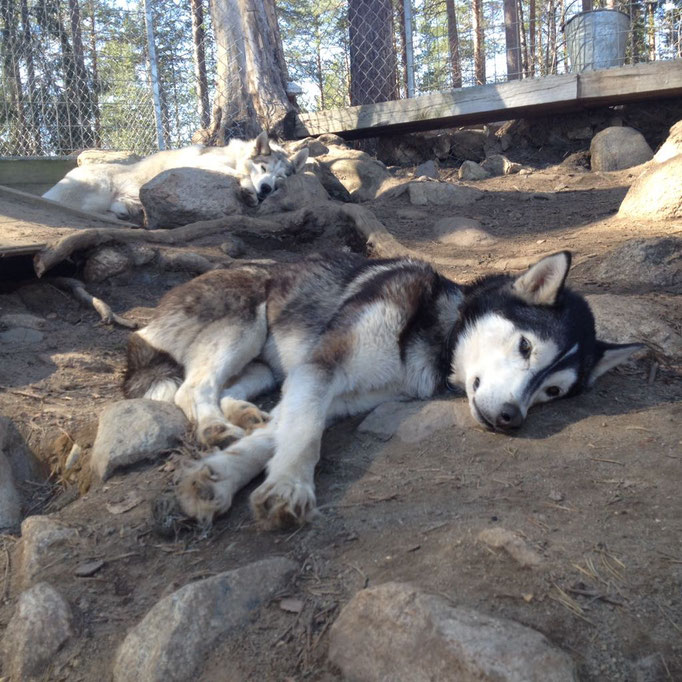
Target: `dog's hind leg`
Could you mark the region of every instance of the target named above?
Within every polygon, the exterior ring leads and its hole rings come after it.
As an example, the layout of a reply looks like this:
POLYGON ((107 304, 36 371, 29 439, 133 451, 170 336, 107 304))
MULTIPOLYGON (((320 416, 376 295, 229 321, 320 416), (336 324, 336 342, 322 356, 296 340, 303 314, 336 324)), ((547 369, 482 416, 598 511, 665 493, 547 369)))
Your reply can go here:
POLYGON ((264 304, 258 310, 253 320, 247 323, 230 318, 223 318, 204 327, 189 347, 183 361, 185 369, 185 379, 175 396, 175 402, 184 412, 190 421, 196 423, 198 440, 205 445, 223 445, 244 435, 244 430, 230 423, 221 410, 219 403, 221 389, 232 378, 240 374, 247 365, 259 354, 267 336, 267 325, 264 304))

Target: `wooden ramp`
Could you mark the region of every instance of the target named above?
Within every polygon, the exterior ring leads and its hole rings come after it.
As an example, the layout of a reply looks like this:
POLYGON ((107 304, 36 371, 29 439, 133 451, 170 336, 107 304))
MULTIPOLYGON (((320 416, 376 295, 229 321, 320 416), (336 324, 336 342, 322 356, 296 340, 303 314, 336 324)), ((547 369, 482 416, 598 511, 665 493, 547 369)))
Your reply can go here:
POLYGON ((682 95, 682 59, 557 76, 553 76, 459 89, 414 98, 312 113, 300 114, 296 137, 314 136, 326 133, 336 133, 348 139, 372 136, 384 133, 400 133, 494 121, 555 112, 567 112, 587 107, 612 105, 635 101, 682 95))

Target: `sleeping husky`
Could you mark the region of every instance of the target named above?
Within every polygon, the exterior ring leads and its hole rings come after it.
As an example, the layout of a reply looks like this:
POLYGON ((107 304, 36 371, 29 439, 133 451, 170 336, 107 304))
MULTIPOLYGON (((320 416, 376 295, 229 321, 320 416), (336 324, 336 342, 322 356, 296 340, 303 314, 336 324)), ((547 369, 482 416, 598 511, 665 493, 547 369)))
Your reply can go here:
POLYGON ((236 177, 239 181, 244 201, 249 205, 254 206, 277 188, 278 184, 286 177, 299 171, 308 159, 308 148, 299 151, 291 160, 284 149, 269 140, 266 133, 261 133, 256 139, 249 141, 233 139, 224 147, 208 147, 196 145, 176 150, 161 151, 131 165, 109 163, 80 166, 74 169, 42 196, 47 199, 53 200, 71 207, 95 213, 105 214, 109 212, 124 220, 142 221, 142 210, 139 195, 141 186, 165 170, 187 167, 220 172, 236 177))
POLYGON ((449 385, 465 389, 473 418, 485 428, 506 433, 521 427, 532 405, 579 394, 610 368, 624 361, 642 345, 613 345, 596 340, 593 314, 584 299, 564 286, 572 257, 566 251, 543 258, 521 276, 495 275, 461 286, 440 275, 429 264, 412 259, 370 260, 349 253, 311 256, 296 264, 247 264, 232 269, 209 272, 168 292, 159 303, 152 322, 130 337, 124 386, 125 396, 174 401, 196 426, 199 440, 206 445, 230 445, 189 466, 177 484, 178 503, 187 514, 205 524, 230 508, 234 494, 265 469, 266 479, 250 496, 254 515, 271 528, 309 520, 315 509, 314 474, 325 424, 332 419, 370 410, 382 402, 404 398, 426 399, 449 385), (268 416, 247 401, 282 384, 281 401, 268 416))

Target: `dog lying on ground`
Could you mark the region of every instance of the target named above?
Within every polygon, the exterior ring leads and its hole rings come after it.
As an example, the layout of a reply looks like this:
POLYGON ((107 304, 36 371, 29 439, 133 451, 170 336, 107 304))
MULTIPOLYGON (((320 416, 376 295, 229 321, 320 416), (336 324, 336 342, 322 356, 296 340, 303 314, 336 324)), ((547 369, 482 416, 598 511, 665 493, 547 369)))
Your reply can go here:
POLYGON ((244 201, 251 206, 257 206, 258 202, 273 192, 284 178, 301 170, 308 158, 307 147, 290 158, 282 148, 269 140, 266 133, 261 133, 256 139, 248 141, 233 139, 224 147, 209 147, 195 145, 176 150, 161 151, 131 165, 109 163, 80 166, 72 170, 54 186, 44 194, 43 198, 50 199, 74 208, 101 214, 112 213, 119 219, 141 222, 142 210, 139 194, 143 185, 165 170, 187 167, 219 172, 236 177, 239 181, 244 201))
POLYGON ((307 521, 315 511, 314 473, 325 423, 332 419, 368 411, 383 402, 403 398, 426 399, 452 384, 465 389, 473 418, 486 429, 508 433, 522 425, 532 405, 578 394, 642 346, 609 344, 596 340, 594 318, 585 299, 563 286, 572 260, 567 251, 543 258, 521 276, 493 275, 461 286, 440 275, 427 263, 411 259, 369 260, 357 255, 337 253, 307 257, 297 264, 249 264, 205 274, 166 293, 150 324, 130 337, 124 386, 126 396, 174 401, 196 426, 199 441, 206 445, 227 446, 190 465, 176 487, 179 504, 188 515, 205 524, 230 508, 234 494, 265 469, 266 479, 250 496, 254 515, 271 528, 307 521), (269 416, 247 401, 282 384, 281 400, 269 416), (263 426, 246 435, 257 421, 263 426))

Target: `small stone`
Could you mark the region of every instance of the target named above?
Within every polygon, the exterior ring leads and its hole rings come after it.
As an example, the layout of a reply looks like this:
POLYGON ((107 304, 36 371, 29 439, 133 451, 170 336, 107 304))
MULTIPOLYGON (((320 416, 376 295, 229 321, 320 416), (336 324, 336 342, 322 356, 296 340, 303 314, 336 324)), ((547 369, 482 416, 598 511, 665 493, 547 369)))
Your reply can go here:
POLYGON ((592 127, 593 126, 587 125, 569 129, 566 132, 566 137, 570 140, 591 140, 593 132, 592 127))
POLYGON ((303 610, 304 604, 303 600, 291 598, 286 598, 281 600, 279 605, 282 610, 287 612, 294 613, 299 613, 303 610))
POLYGON ((488 246, 494 244, 497 240, 483 229, 478 221, 471 219, 458 216, 444 218, 436 222, 433 227, 433 231, 437 241, 441 243, 459 247, 488 246))
POLYGON ((576 666, 567 654, 554 646, 539 632, 510 620, 492 617, 469 608, 455 607, 441 597, 425 593, 408 584, 388 583, 360 591, 344 608, 330 630, 329 656, 331 661, 340 668, 344 679, 366 682, 383 682, 387 680, 409 680, 413 682, 426 682, 432 680, 456 680, 460 682, 577 682, 576 666))
POLYGON ((437 163, 433 160, 429 160, 417 166, 414 173, 415 177, 426 177, 434 179, 438 179, 439 175, 439 171, 437 163))
POLYGON ((424 206, 429 205, 439 205, 462 206, 468 205, 482 198, 485 195, 481 191, 470 187, 459 185, 455 185, 445 182, 426 180, 424 181, 413 181, 408 184, 409 199, 412 204, 424 206))
POLYGON ((543 562, 542 557, 533 549, 529 545, 522 537, 515 533, 506 529, 499 527, 482 530, 478 537, 479 541, 494 549, 503 549, 516 561, 523 567, 539 567, 543 562))
POLYGON ((460 180, 467 181, 473 181, 485 179, 490 177, 491 173, 484 169, 478 163, 468 160, 463 162, 458 171, 458 176, 460 180))
POLYGON ((78 530, 48 516, 34 515, 25 519, 21 525, 21 539, 19 545, 19 553, 18 572, 22 584, 26 586, 33 584, 47 566, 59 562, 68 556, 70 547, 74 546, 78 540, 78 530))
POLYGON ((201 678, 200 670, 217 642, 223 643, 234 632, 242 632, 256 610, 284 587, 297 567, 297 563, 282 557, 264 560, 188 584, 157 602, 140 622, 128 632, 116 655, 113 678, 114 682, 181 682, 201 678))
POLYGON ((14 612, 7 626, 1 645, 4 663, 3 670, 12 680, 25 681, 36 679, 45 679, 44 674, 53 657, 74 633, 73 620, 70 607, 59 592, 52 586, 43 582, 35 585, 20 595, 14 612))
POLYGON ((13 314, 7 314, 0 316, 0 326, 5 328, 18 327, 29 329, 40 330, 46 328, 46 321, 44 318, 29 314, 17 313, 13 314))
POLYGON ((592 171, 613 171, 625 169, 647 162, 653 158, 653 152, 641 133, 630 127, 612 126, 603 130, 593 137, 590 146, 591 167, 592 171))
POLYGON ((560 502, 564 500, 564 495, 560 492, 556 490, 551 490, 548 495, 549 499, 555 502, 560 502))
POLYGON ((105 562, 102 559, 93 561, 82 563, 77 566, 74 573, 77 577, 89 577, 93 575, 99 571, 103 567, 105 562))
POLYGON ((521 164, 512 162, 505 156, 501 154, 492 154, 485 159, 480 165, 484 170, 488 171, 491 175, 498 176, 508 175, 518 173, 522 168, 521 164))
POLYGON ((144 399, 134 399, 116 402, 106 407, 100 416, 98 429, 91 456, 91 466, 94 473, 102 480, 109 478, 116 469, 136 463, 146 459, 152 459, 178 445, 187 427, 187 420, 180 409, 169 403, 144 399))
POLYGON ((131 266, 131 259, 126 252, 121 249, 108 246, 104 246, 97 249, 89 256, 84 269, 84 279, 88 282, 101 282, 124 272, 131 266))
POLYGON ((33 345, 42 342, 44 338, 44 334, 42 332, 35 329, 22 327, 15 327, 6 331, 0 332, 0 343, 4 344, 23 345, 33 345))

